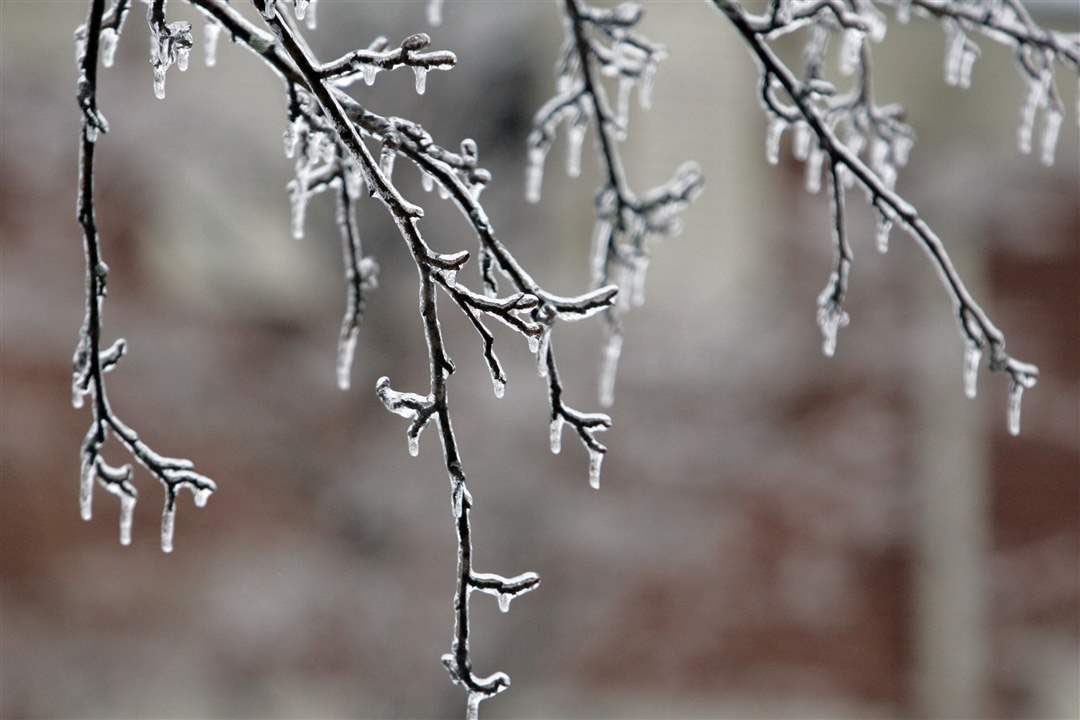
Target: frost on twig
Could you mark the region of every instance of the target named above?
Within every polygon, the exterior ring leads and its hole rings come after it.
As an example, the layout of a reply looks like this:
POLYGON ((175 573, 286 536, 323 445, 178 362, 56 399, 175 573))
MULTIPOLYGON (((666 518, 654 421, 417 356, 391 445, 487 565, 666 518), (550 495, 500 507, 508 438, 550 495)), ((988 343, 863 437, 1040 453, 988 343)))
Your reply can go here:
POLYGON ((111 434, 127 452, 164 486, 165 496, 161 525, 161 546, 164 552, 172 552, 178 494, 185 488, 191 491, 196 505, 202 507, 217 487, 212 480, 194 471, 191 460, 162 456, 145 443, 135 431, 124 423, 110 407, 104 375, 116 369, 127 350, 127 343, 121 339, 102 349, 103 313, 109 270, 102 256, 101 240, 97 230, 94 200, 94 164, 97 141, 109 126, 97 107, 97 60, 111 57, 128 8, 126 0, 117 0, 108 14, 104 9, 104 0, 92 0, 87 23, 76 32, 77 66, 77 98, 82 114, 79 163, 79 188, 77 204, 77 217, 83 232, 87 272, 85 313, 73 360, 72 398, 75 408, 81 408, 89 400, 92 421, 82 445, 79 495, 80 513, 83 519, 91 520, 94 486, 98 485, 118 498, 120 505, 120 543, 130 545, 134 509, 138 495, 133 479, 133 465, 113 466, 104 459, 102 450, 111 434))
MULTIPOLYGON (((620 289, 618 303, 605 312, 607 339, 601 364, 599 399, 604 407, 613 404, 614 381, 623 342, 622 319, 630 307, 643 305, 651 241, 680 235, 682 228, 680 214, 700 191, 704 181, 696 163, 684 163, 667 183, 639 196, 631 188, 623 170, 618 144, 626 138, 632 97, 635 92, 643 110, 651 106, 652 87, 659 63, 667 51, 634 31, 643 14, 639 4, 627 1, 610 9, 593 8, 582 0, 563 0, 567 36, 556 65, 556 95, 538 110, 528 140, 526 196, 530 202, 539 202, 545 162, 559 126, 565 124, 567 149, 566 172, 573 178, 580 174, 582 148, 590 126, 594 129, 599 159, 606 180, 596 194, 596 213, 590 274, 596 287, 612 284, 620 289), (613 107, 602 78, 615 79, 616 99, 613 107)), ((599 455, 593 455, 595 469, 600 467, 599 455)))
MULTIPOLYGON (((565 402, 552 339, 559 324, 591 317, 612 307, 618 289, 603 285, 579 296, 566 297, 547 292, 529 275, 498 238, 479 198, 492 177, 480 164, 477 143, 466 137, 455 151, 439 145, 418 123, 374 113, 345 92, 358 77, 371 85, 379 72, 405 68, 414 74, 417 93, 424 93, 429 70, 449 70, 457 63, 453 52, 429 49, 432 40, 424 33, 410 35, 394 48, 384 37, 326 64, 316 61, 297 22, 313 28, 315 0, 254 1, 269 30, 260 29, 225 0, 189 0, 205 17, 206 64, 216 63, 216 44, 221 32, 259 56, 283 82, 286 104, 285 154, 294 160, 294 176, 287 186, 292 213, 291 233, 303 237, 307 204, 317 193, 332 192, 337 200, 336 218, 342 243, 346 301, 338 342, 336 380, 346 390, 368 294, 378 283, 377 261, 364 255, 355 217, 365 196, 378 201, 393 219, 414 262, 419 278, 419 314, 427 345, 430 380, 426 392, 400 392, 382 377, 375 392, 388 410, 407 419, 406 436, 410 454, 419 454, 421 432, 430 425, 437 429, 444 455, 458 554, 451 651, 442 658, 453 682, 465 689, 467 714, 475 718, 480 703, 510 686, 504 672, 484 677, 474 674, 469 646, 471 594, 476 591, 493 596, 504 613, 514 599, 539 586, 534 572, 510 577, 474 571, 470 519, 473 502, 451 421, 448 387, 455 367, 448 354, 439 316, 439 294, 468 319, 481 339, 481 353, 498 397, 504 395, 509 378, 495 351, 495 336, 488 325, 495 320, 525 340, 549 393, 548 425, 554 452, 560 449, 562 427, 569 424, 589 454, 589 482, 597 488, 604 448, 596 436, 612 426, 607 415, 578 411, 565 402), (429 246, 419 227, 425 210, 405 198, 393 183, 399 157, 417 167, 423 187, 454 203, 479 240, 479 289, 472 288, 460 275, 471 256, 470 252, 438 253, 429 246), (509 284, 501 293, 497 274, 509 284)), ((109 128, 96 103, 96 70, 99 51, 112 55, 130 0, 117 0, 107 14, 102 0, 90 0, 90 22, 76 33, 80 73, 76 96, 83 114, 79 214, 86 241, 88 284, 86 319, 75 356, 74 398, 77 405, 91 397, 94 420, 84 446, 80 503, 88 517, 94 482, 121 498, 121 540, 127 543, 136 494, 130 466, 115 468, 104 461, 99 451, 111 432, 167 489, 162 525, 162 547, 171 550, 177 494, 186 486, 201 506, 216 487, 211 480, 195 472, 190 461, 158 455, 112 413, 105 396, 104 374, 114 369, 128 347, 122 340, 101 349, 101 310, 108 270, 101 258, 93 211, 93 153, 97 137, 109 128)), ((148 12, 155 95, 163 97, 165 72, 174 64, 185 68, 194 43, 190 23, 167 21, 165 0, 151 0, 148 12)))
MULTIPOLYGON (((905 165, 915 138, 899 105, 878 105, 872 86, 871 44, 885 38, 887 16, 869 0, 769 0, 761 15, 751 14, 738 0, 710 0, 731 23, 755 59, 761 73, 759 96, 768 120, 765 155, 770 163, 778 163, 782 136, 790 129, 794 156, 805 163, 807 191, 818 192, 823 169, 828 173, 835 263, 818 301, 817 318, 823 337, 823 352, 830 357, 836 350, 838 331, 850 321, 844 303, 853 258, 847 235, 844 202, 846 188, 861 187, 876 216, 875 244, 880 253, 888 252, 890 229, 898 225, 921 246, 937 270, 953 301, 964 343, 963 388, 969 398, 975 395, 979 363, 985 355, 989 371, 1005 372, 1010 378, 1008 429, 1018 434, 1022 392, 1036 385, 1039 369, 1006 353, 1005 337, 970 294, 940 240, 916 209, 895 191, 898 169, 905 165), (773 51, 772 40, 796 31, 806 31, 805 70, 802 79, 773 51), (841 40, 839 73, 854 77, 850 89, 843 92, 824 76, 827 45, 838 34, 841 40)), ((1080 70, 1080 38, 1038 28, 1018 0, 894 0, 898 17, 905 22, 911 12, 941 20, 947 34, 946 81, 965 87, 970 84, 972 67, 980 52, 970 35, 975 31, 1015 49, 1018 65, 1030 85, 1021 125, 1021 150, 1028 151, 1034 114, 1041 108, 1045 114, 1043 160, 1050 163, 1061 117, 1061 103, 1052 79, 1056 64, 1080 70)))

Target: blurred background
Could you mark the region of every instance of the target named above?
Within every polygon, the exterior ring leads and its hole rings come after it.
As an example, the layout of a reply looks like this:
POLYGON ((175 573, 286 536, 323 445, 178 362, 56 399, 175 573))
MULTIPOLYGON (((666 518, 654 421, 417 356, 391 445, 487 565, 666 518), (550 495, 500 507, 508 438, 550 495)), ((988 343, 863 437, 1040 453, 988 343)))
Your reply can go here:
MULTIPOLYGON (((637 190, 660 184, 687 158, 700 162, 709 186, 686 216, 686 234, 655 249, 645 307, 629 317, 601 492, 588 489, 586 453, 567 434, 561 456, 549 454, 545 391, 523 341, 503 331, 496 346, 511 376, 505 399, 495 400, 475 334, 452 310, 443 317, 456 363, 451 402, 473 494, 476 566, 508 575, 534 569, 544 584, 502 616, 485 595, 473 602, 476 672, 508 671, 514 687, 481 707, 485 717, 1074 718, 1080 715, 1080 216, 1075 81, 1061 82, 1068 113, 1053 169, 1015 150, 1023 87, 1008 50, 987 41, 967 93, 943 84, 943 31, 927 20, 895 25, 876 53, 878 99, 904 103, 920 139, 898 186, 943 238, 968 284, 1009 338, 1010 350, 1042 367, 1041 383, 1025 397, 1021 437, 1006 435, 1006 380, 982 373, 976 402, 962 396, 960 339, 947 295, 920 249, 897 231, 887 257, 874 251, 872 219, 858 192, 849 202, 856 266, 836 359, 822 357, 814 303, 831 267, 827 199, 806 194, 786 137, 781 167, 766 166, 756 67, 723 18, 701 1, 647 2, 643 32, 672 49, 658 76, 652 112, 633 111, 624 157, 637 190)), ((83 245, 74 217, 77 121, 71 32, 86 16, 84 2, 2 0, 0 14, 0 240, 2 259, 0 586, 3 718, 438 718, 460 716, 464 702, 437 659, 449 647, 455 547, 439 447, 426 433, 417 460, 407 456, 403 421, 386 413, 371 389, 383 373, 405 390, 423 386, 426 366, 412 263, 381 205, 361 204, 363 243, 382 266, 381 286, 371 297, 349 393, 334 388, 334 350, 345 294, 331 197, 313 200, 303 241, 290 238, 286 184, 293 172, 280 147, 286 106, 278 79, 250 53, 222 39, 215 69, 201 63, 201 18, 177 1, 169 15, 194 20, 197 43, 189 72, 169 71, 165 101, 154 100, 142 6, 135 7, 98 97, 113 130, 99 142, 98 218, 111 275, 104 334, 128 339, 130 354, 108 381, 114 410, 160 452, 192 458, 221 488, 203 511, 181 497, 174 554, 159 551, 160 488, 142 472, 133 546, 118 546, 116 501, 99 490, 92 523, 77 516, 78 450, 90 417, 70 406, 71 353, 82 317, 83 245)), ((421 98, 406 70, 353 89, 371 109, 420 121, 446 147, 472 136, 495 180, 482 197, 500 237, 548 290, 571 294, 585 289, 597 170, 589 138, 583 178, 564 177, 561 141, 549 158, 541 206, 523 202, 524 143, 533 112, 553 93, 552 65, 563 37, 556 3, 450 0, 441 28, 427 27, 424 1, 321 1, 312 44, 324 60, 370 42, 425 31, 460 57, 457 70, 432 74, 421 98)), ((574 406, 595 410, 601 325, 591 321, 556 334, 563 378, 574 406)), ((421 228, 440 250, 474 249, 475 237, 450 204, 422 192, 414 170, 399 162, 397 186, 428 212, 421 228)), ((1076 30, 1076 4, 1042 3, 1046 23, 1076 30)))

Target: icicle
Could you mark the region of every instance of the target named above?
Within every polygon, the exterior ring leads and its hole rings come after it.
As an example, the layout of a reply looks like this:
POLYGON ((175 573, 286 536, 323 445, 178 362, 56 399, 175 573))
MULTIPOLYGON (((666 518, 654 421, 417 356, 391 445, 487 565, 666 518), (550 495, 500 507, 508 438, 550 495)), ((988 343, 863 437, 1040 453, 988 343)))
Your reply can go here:
MULTIPOLYGON (((466 720, 479 720, 479 712, 478 710, 480 702, 484 699, 484 696, 476 692, 468 692, 467 697, 466 720)), ((438 0, 431 0, 434 2, 438 0)))
POLYGON ((1008 395, 1008 409, 1007 416, 1009 433, 1014 436, 1019 435, 1021 427, 1021 405, 1024 386, 1020 383, 1013 379, 1010 384, 1008 395))
POLYGON ((589 484, 595 490, 599 490, 600 485, 601 467, 604 456, 604 452, 589 448, 589 484))
POLYGON ((181 46, 176 51, 176 61, 178 68, 181 72, 186 72, 188 68, 190 56, 190 48, 181 46))
POLYGON ((581 160, 582 148, 585 137, 587 126, 583 122, 579 123, 575 123, 569 127, 567 134, 567 174, 571 177, 579 177, 581 170, 581 160))
POLYGON ((431 192, 434 188, 435 181, 433 176, 425 171, 421 169, 421 183, 422 187, 425 192, 431 192))
POLYGON ((782 136, 787 124, 785 120, 777 116, 771 119, 768 127, 766 143, 766 157, 769 164, 773 165, 777 165, 779 161, 779 155, 782 136))
POLYGON ((414 66, 413 70, 415 78, 415 90, 418 95, 422 95, 425 93, 428 70, 426 67, 414 66))
POLYGON ((109 68, 113 66, 116 50, 118 43, 118 33, 112 28, 105 28, 100 31, 99 41, 101 60, 104 67, 109 68))
POLYGON ((601 364, 599 402, 603 407, 609 407, 613 404, 615 379, 622 348, 623 339, 620 334, 611 334, 605 346, 601 364))
POLYGON ((509 610, 512 597, 509 593, 500 593, 497 600, 499 609, 502 613, 507 613, 509 610))
POLYGON ((892 225, 892 220, 883 212, 879 212, 876 219, 876 247, 880 254, 887 254, 889 247, 889 237, 892 225))
POLYGON ((165 99, 165 77, 166 71, 165 67, 156 67, 153 68, 153 84, 154 94, 157 99, 165 99))
POLYGON ((408 444, 408 452, 410 456, 415 457, 419 456, 419 436, 411 434, 407 434, 408 444))
POLYGON ((384 144, 381 150, 380 157, 380 163, 382 172, 389 181, 392 177, 396 156, 396 150, 391 146, 384 144))
POLYGON ((862 31, 855 29, 847 29, 844 33, 840 55, 840 70, 843 75, 852 75, 858 67, 860 63, 860 51, 864 39, 862 31))
POLYGON ((616 112, 618 125, 625 128, 628 122, 630 99, 630 95, 634 82, 633 78, 625 76, 620 76, 618 83, 617 96, 617 108, 616 112))
POLYGON ((163 552, 170 553, 173 551, 173 540, 175 524, 175 497, 171 497, 166 499, 165 507, 162 514, 161 533, 161 547, 163 552))
POLYGON ((538 203, 541 198, 541 192, 546 152, 543 148, 535 147, 529 150, 527 167, 526 172, 526 198, 529 203, 538 203))
POLYGON ((811 132, 809 126, 804 123, 800 123, 796 125, 793 147, 793 153, 796 159, 802 161, 806 160, 810 152, 811 132))
POLYGON ((612 231, 612 223, 606 219, 598 219, 595 225, 592 246, 592 256, 591 269, 593 282, 597 284, 601 283, 606 273, 606 269, 609 239, 612 231))
POLYGON ((945 27, 949 38, 948 47, 945 54, 944 63, 944 78, 947 85, 956 87, 961 81, 961 68, 963 63, 966 46, 966 39, 963 31, 956 27, 955 22, 948 22, 945 27))
POLYGON ((976 343, 970 340, 966 342, 963 367, 963 380, 965 395, 970 399, 975 399, 977 392, 977 378, 982 351, 980 346, 976 343))
POLYGON ((1043 165, 1049 167, 1054 164, 1056 146, 1063 119, 1062 113, 1054 108, 1045 113, 1042 140, 1042 152, 1041 161, 1043 165))
POLYGON ((370 64, 364 64, 363 66, 362 73, 364 81, 368 86, 374 85, 377 74, 379 70, 377 66, 370 64))
POLYGON ((131 545, 131 540, 133 521, 133 514, 136 503, 136 497, 124 493, 120 493, 119 541, 121 545, 126 546, 131 545))
POLYGON ((815 147, 810 153, 805 165, 805 177, 806 191, 812 194, 818 193, 821 186, 821 171, 825 153, 822 149, 815 147))
POLYGON ((218 42, 222 28, 221 24, 215 21, 209 21, 204 27, 204 49, 205 65, 213 68, 216 64, 217 50, 218 42))
POLYGON ((902 24, 906 24, 910 21, 911 5, 911 0, 898 0, 896 7, 896 19, 902 24))
POLYGON ((317 27, 317 16, 316 9, 318 0, 310 0, 306 16, 306 27, 310 30, 315 30, 317 27))
POLYGON ((337 385, 340 390, 345 391, 349 389, 351 384, 351 371, 352 363, 358 338, 358 327, 352 326, 339 339, 337 351, 336 375, 337 385))
POLYGON ((81 467, 79 500, 80 504, 80 514, 83 520, 90 520, 92 517, 92 507, 94 482, 96 475, 96 468, 95 461, 84 457, 81 467))
POLYGON ((646 275, 649 262, 649 258, 643 254, 634 258, 631 282, 632 293, 631 296, 631 304, 636 307, 644 306, 646 296, 646 275))
POLYGON ((642 71, 641 82, 638 95, 640 107, 644 110, 649 110, 652 106, 652 97, 656 73, 657 73, 657 64, 654 62, 648 62, 642 71))
POLYGON ((973 69, 978 53, 967 47, 962 55, 959 72, 959 85, 964 89, 968 89, 971 85, 973 69))
POLYGON ((437 26, 441 25, 442 19, 442 8, 443 0, 429 0, 427 8, 427 19, 429 24, 433 26, 437 26))
POLYGON ((1021 122, 1018 132, 1018 146, 1020 153, 1030 154, 1032 146, 1032 139, 1037 108, 1044 102, 1045 87, 1042 81, 1030 81, 1029 86, 1029 91, 1021 111, 1021 122))
POLYGON ((559 454, 561 451, 561 443, 562 433, 565 421, 561 414, 550 422, 549 430, 550 442, 550 447, 552 454, 559 454))
POLYGON ((540 338, 535 335, 528 335, 527 340, 529 349, 532 354, 536 354, 538 352, 540 343, 540 338))
MULTIPOLYGON (((294 12, 297 20, 304 20, 309 0, 293 0, 294 4, 294 12)), ((270 2, 274 0, 266 0, 270 2)))
POLYGON ((505 393, 505 382, 492 374, 493 389, 495 397, 499 399, 503 398, 505 393))
POLYGON ((440 199, 447 200, 450 196, 450 192, 448 188, 444 185, 441 182, 438 186, 438 194, 440 199))
POLYGON ((198 488, 193 491, 193 499, 195 506, 201 508, 205 507, 212 492, 209 488, 198 488))
POLYGON ((304 228, 308 196, 302 187, 302 181, 299 179, 295 179, 289 182, 288 187, 291 203, 291 232, 293 237, 298 240, 304 238, 304 228))
POLYGON ((551 327, 545 327, 538 342, 536 353, 537 369, 538 373, 541 378, 546 378, 548 374, 547 358, 550 341, 551 327))

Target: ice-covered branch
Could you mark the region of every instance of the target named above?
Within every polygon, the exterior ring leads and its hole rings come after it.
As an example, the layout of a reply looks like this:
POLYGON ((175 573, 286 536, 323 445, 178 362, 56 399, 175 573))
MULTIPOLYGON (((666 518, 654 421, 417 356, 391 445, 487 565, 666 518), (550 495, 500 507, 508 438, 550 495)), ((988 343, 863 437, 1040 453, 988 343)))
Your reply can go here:
POLYGON ((345 86, 362 76, 367 85, 374 84, 377 73, 381 70, 391 70, 401 67, 411 67, 414 71, 416 92, 421 95, 425 92, 427 75, 430 70, 450 70, 456 63, 456 56, 450 51, 419 52, 430 45, 430 37, 422 32, 405 38, 397 49, 387 50, 390 42, 384 37, 378 37, 368 48, 354 51, 337 60, 321 66, 319 70, 322 77, 333 80, 338 85, 345 86))
POLYGON ((632 305, 642 305, 650 250, 648 244, 651 239, 676 236, 682 231, 679 214, 702 188, 702 176, 695 163, 685 163, 668 183, 639 197, 632 190, 624 171, 617 144, 626 137, 632 94, 636 87, 642 108, 650 107, 652 87, 659 62, 666 56, 666 50, 633 31, 643 15, 640 5, 629 1, 609 9, 594 8, 581 0, 563 0, 567 38, 556 66, 558 75, 556 95, 538 110, 528 139, 527 198, 532 202, 539 202, 545 161, 560 124, 566 124, 567 152, 567 174, 573 177, 580 175, 582 147, 590 124, 594 127, 599 157, 606 181, 596 195, 597 214, 591 264, 593 281, 597 286, 613 284, 621 289, 618 304, 606 311, 607 340, 601 365, 600 403, 612 405, 615 375, 623 341, 622 317, 632 305), (617 78, 617 95, 613 109, 600 76, 617 78))
POLYGON ((903 110, 896 106, 878 107, 872 96, 869 40, 881 40, 885 31, 884 16, 867 0, 847 0, 841 8, 830 2, 805 3, 800 0, 773 0, 764 16, 751 15, 735 0, 710 0, 727 18, 751 51, 761 71, 761 101, 770 121, 766 145, 769 162, 778 162, 780 139, 786 128, 794 128, 794 155, 805 161, 807 190, 817 192, 823 163, 828 163, 833 211, 833 229, 836 263, 825 289, 818 300, 818 320, 824 337, 823 348, 828 356, 835 350, 837 330, 849 321, 843 306, 852 256, 846 237, 843 194, 846 187, 858 183, 878 215, 877 247, 885 253, 891 226, 898 223, 928 254, 953 300, 965 345, 964 386, 968 395, 974 395, 976 374, 983 354, 988 355, 988 368, 1010 376, 1009 431, 1019 433, 1020 398, 1024 389, 1035 386, 1039 369, 1006 353, 1004 335, 972 297, 938 237, 915 208, 894 190, 897 168, 905 163, 914 135, 903 122, 903 110), (803 81, 776 55, 768 41, 790 24, 798 23, 811 30, 806 52, 807 72, 803 81), (822 77, 821 69, 830 31, 842 32, 841 72, 855 75, 854 88, 848 93, 840 93, 822 77), (869 163, 860 156, 869 147, 869 163))
POLYGON ((120 543, 130 544, 134 508, 138 497, 130 464, 118 468, 109 464, 101 453, 111 433, 131 455, 162 483, 165 493, 161 530, 161 547, 166 552, 172 552, 177 499, 180 490, 186 488, 192 491, 196 506, 204 506, 216 486, 212 480, 196 472, 189 460, 162 456, 147 445, 134 430, 121 421, 109 404, 104 375, 116 369, 128 346, 122 338, 102 350, 102 319, 109 269, 104 260, 96 222, 94 195, 94 167, 97 142, 109 127, 97 106, 97 67, 106 42, 114 44, 128 4, 119 0, 107 16, 104 10, 104 0, 91 0, 88 22, 77 31, 77 98, 82 114, 79 160, 79 188, 77 204, 77 218, 83 232, 86 267, 86 296, 85 313, 73 360, 73 404, 79 409, 89 397, 92 420, 81 449, 80 512, 84 519, 91 520, 94 484, 98 484, 120 500, 120 543))

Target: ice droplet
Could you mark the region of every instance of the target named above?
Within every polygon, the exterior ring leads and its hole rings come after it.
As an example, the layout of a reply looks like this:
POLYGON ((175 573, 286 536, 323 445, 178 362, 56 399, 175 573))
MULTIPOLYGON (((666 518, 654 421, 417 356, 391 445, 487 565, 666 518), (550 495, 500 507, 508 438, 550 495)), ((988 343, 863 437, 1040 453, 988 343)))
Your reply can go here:
POLYGON ((433 176, 425 171, 421 170, 421 181, 422 189, 426 192, 431 192, 434 188, 435 181, 433 176))
POLYGON ((493 386, 493 391, 496 398, 500 399, 504 397, 505 391, 505 382, 497 377, 493 376, 492 378, 493 386))
POLYGON ((215 21, 211 21, 206 23, 204 27, 204 51, 205 65, 208 67, 214 67, 216 63, 218 42, 222 28, 220 24, 215 21))
POLYGON ((294 9, 296 20, 304 20, 309 0, 294 0, 294 9))
POLYGON ((834 356, 837 343, 838 330, 848 325, 849 317, 839 304, 831 300, 819 301, 819 308, 817 314, 817 321, 823 337, 822 350, 824 355, 830 358, 834 356))
POLYGON ((425 93, 428 70, 424 67, 415 66, 413 69, 415 78, 415 90, 418 95, 422 95, 425 93))
POLYGON ((199 488, 194 490, 193 494, 193 498, 195 506, 200 508, 205 507, 212 492, 209 488, 199 488))
POLYGON ((408 452, 410 456, 415 457, 419 456, 419 439, 418 435, 407 434, 408 446, 408 452))
POLYGON ((509 611, 512 597, 509 593, 500 593, 498 597, 498 607, 501 612, 506 613, 509 611))
POLYGON ((975 399, 977 392, 977 378, 982 351, 979 345, 969 340, 966 344, 964 357, 963 370, 963 379, 965 395, 971 399, 975 399))
POLYGON ((366 64, 363 67, 362 73, 364 81, 368 86, 374 85, 377 73, 378 73, 379 69, 376 65, 366 64))
POLYGON ((590 459, 589 466, 589 484, 594 490, 598 490, 600 486, 601 467, 604 456, 604 452, 589 448, 589 455, 590 459))
POLYGON ((550 422, 550 447, 552 454, 559 454, 561 451, 561 443, 562 433, 565 421, 562 415, 559 415, 550 422))
POLYGON ((538 352, 540 344, 540 337, 537 335, 528 335, 527 340, 529 349, 532 354, 536 354, 538 352))

